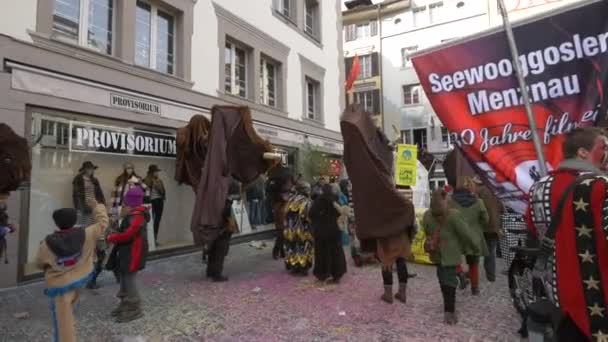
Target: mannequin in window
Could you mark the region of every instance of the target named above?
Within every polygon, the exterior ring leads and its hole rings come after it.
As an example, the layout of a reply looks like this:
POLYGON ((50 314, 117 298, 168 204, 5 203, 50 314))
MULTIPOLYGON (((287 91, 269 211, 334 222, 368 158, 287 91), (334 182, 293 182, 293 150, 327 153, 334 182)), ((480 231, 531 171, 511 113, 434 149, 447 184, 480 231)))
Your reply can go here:
POLYGON ((122 203, 124 196, 128 191, 130 189, 135 186, 140 186, 144 191, 145 195, 144 199, 144 203, 150 203, 149 198, 149 190, 145 183, 143 182, 141 177, 136 174, 134 167, 132 163, 125 163, 123 167, 123 173, 116 178, 115 183, 115 188, 112 197, 112 206, 115 215, 119 209, 122 205, 122 203))
POLYGON ((157 165, 150 165, 148 171, 147 175, 143 182, 146 185, 150 192, 150 199, 153 217, 155 243, 158 247, 158 234, 164 208, 164 202, 166 198, 166 191, 163 182, 160 178, 159 175, 161 171, 157 165))
MULTIPOLYGON (((85 228, 95 224, 93 210, 86 204, 93 200, 99 203, 105 204, 105 198, 99 182, 94 175, 95 171, 98 167, 89 161, 85 161, 82 165, 77 174, 73 180, 73 201, 77 214, 77 226, 85 228)), ((106 255, 107 245, 105 242, 105 236, 100 236, 96 243, 95 272, 92 278, 87 284, 87 288, 91 289, 95 289, 99 288, 96 282, 98 276, 103 270, 103 265, 106 255)))

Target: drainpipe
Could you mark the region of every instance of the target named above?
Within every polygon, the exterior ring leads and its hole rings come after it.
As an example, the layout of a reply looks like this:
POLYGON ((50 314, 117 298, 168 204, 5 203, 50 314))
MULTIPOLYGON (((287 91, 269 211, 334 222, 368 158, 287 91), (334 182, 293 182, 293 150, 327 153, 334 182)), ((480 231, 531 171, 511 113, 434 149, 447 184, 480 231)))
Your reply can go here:
POLYGON ((386 133, 385 124, 386 126, 385 119, 384 109, 383 88, 383 73, 382 62, 383 58, 382 49, 382 15, 381 11, 382 7, 382 2, 377 4, 377 16, 378 28, 379 40, 378 65, 380 81, 379 97, 380 103, 381 127, 382 131, 386 133))

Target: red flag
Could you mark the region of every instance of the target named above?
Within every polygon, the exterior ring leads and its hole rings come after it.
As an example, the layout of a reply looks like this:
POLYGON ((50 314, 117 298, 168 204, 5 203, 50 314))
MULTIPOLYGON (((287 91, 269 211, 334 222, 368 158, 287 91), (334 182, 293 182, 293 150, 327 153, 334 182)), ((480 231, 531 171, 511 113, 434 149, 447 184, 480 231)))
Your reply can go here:
POLYGON ((345 88, 347 92, 352 88, 353 84, 357 78, 359 74, 360 70, 360 66, 359 59, 358 55, 355 55, 349 75, 345 85, 345 88))

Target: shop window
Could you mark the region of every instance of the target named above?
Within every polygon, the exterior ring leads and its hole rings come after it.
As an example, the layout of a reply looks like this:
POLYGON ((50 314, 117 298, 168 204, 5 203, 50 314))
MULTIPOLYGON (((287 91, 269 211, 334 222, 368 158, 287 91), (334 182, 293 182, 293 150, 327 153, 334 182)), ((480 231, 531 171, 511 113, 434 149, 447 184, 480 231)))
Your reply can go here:
POLYGON ((410 58, 411 54, 417 51, 418 47, 417 44, 416 46, 412 46, 406 47, 401 49, 402 64, 402 68, 411 68, 412 66, 412 62, 410 58))
POLYGON ((435 24, 440 22, 443 20, 443 16, 442 18, 444 8, 443 6, 443 2, 437 2, 429 5, 430 24, 435 24))
POLYGON ((354 93, 354 102, 363 106, 366 111, 370 113, 375 114, 379 113, 379 89, 373 89, 375 90, 363 91, 354 93))
POLYGON ((247 97, 247 51, 243 48, 231 42, 227 41, 225 47, 225 92, 231 94, 243 97, 247 97))
POLYGON ((82 46, 90 48, 102 53, 112 55, 114 20, 114 0, 54 0, 53 23, 53 31, 58 37, 82 46))
POLYGON ((365 38, 370 36, 370 26, 369 22, 365 23, 364 23, 356 25, 356 39, 365 38))
POLYGON ((414 129, 413 132, 413 143, 423 150, 427 149, 428 140, 427 135, 427 130, 426 128, 423 128, 419 129, 414 129))
POLYGON ((445 149, 447 149, 449 148, 451 143, 450 140, 450 135, 448 129, 445 127, 441 127, 442 139, 442 144, 445 149))
POLYGON ((420 94, 421 90, 419 84, 414 84, 416 85, 404 85, 403 88, 403 92, 404 104, 407 105, 415 105, 420 103, 420 94))
POLYGON ((265 57, 262 57, 260 67, 260 102, 266 105, 274 107, 278 104, 276 102, 277 88, 277 73, 279 68, 279 64, 265 57))
MULTIPOLYGON (((112 197, 116 180, 123 172, 123 165, 128 162, 134 166, 135 174, 144 179, 151 164, 158 166, 161 170, 160 178, 164 184, 166 195, 158 236, 159 245, 154 242, 154 211, 151 210, 152 218, 147 228, 150 251, 193 245, 192 236, 189 228, 194 198, 191 188, 186 186, 180 186, 172 179, 175 172, 175 130, 133 125, 125 122, 115 121, 92 122, 91 117, 69 115, 57 116, 33 112, 31 125, 32 157, 32 171, 29 200, 29 224, 23 229, 27 237, 24 241, 27 257, 24 271, 27 276, 41 271, 35 267, 35 257, 39 244, 46 236, 54 231, 52 216, 54 210, 75 206, 74 197, 80 196, 74 182, 84 161, 89 161, 98 167, 94 175, 98 180, 107 205, 112 207, 112 197)), ((83 216, 79 214, 79 225, 84 222, 83 216)), ((146 201, 146 205, 150 205, 152 195, 146 201)))
POLYGON ((429 19, 427 10, 426 5, 422 7, 415 8, 412 10, 413 20, 413 25, 415 28, 424 26, 428 25, 428 21, 429 19))
POLYGON ((163 73, 174 74, 176 31, 176 24, 175 17, 171 14, 154 5, 138 0, 136 12, 136 44, 135 63, 140 66, 151 68, 163 73))
POLYGON ((344 28, 344 34, 345 40, 346 42, 353 41, 357 39, 357 26, 353 24, 349 24, 351 25, 346 25, 344 28))
POLYGON ((274 8, 276 13, 287 19, 293 23, 295 23, 297 17, 296 13, 297 5, 297 0, 274 0, 274 8))
POLYGON ((404 130, 402 131, 401 132, 401 140, 403 144, 413 144, 413 139, 412 130, 404 130))
POLYGON ((320 86, 318 82, 306 76, 306 98, 307 118, 311 120, 320 120, 320 86))
POLYGON ((320 36, 320 27, 319 4, 319 0, 306 0, 305 7, 305 25, 304 30, 306 34, 307 34, 316 40, 319 40, 320 36))
POLYGON ((372 77, 372 55, 370 54, 368 55, 360 56, 359 59, 361 68, 358 77, 358 79, 366 79, 372 77))

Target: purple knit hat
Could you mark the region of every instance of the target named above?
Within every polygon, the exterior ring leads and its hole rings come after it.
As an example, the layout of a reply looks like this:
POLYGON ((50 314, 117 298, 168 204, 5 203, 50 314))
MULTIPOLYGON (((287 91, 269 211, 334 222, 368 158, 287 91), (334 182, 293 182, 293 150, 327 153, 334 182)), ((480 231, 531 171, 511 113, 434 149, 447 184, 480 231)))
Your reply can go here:
POLYGON ((135 208, 141 206, 143 202, 144 197, 144 193, 142 189, 138 186, 136 186, 132 188, 124 195, 123 202, 125 205, 131 208, 135 208))

